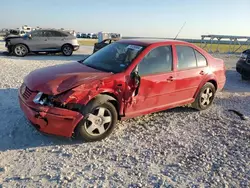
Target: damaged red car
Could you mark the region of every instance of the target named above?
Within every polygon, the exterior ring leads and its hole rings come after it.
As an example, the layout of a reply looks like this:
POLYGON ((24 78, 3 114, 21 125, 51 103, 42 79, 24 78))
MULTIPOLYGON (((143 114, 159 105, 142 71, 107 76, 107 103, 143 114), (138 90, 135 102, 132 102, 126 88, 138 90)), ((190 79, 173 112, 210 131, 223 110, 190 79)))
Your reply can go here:
POLYGON ((226 80, 225 73, 225 66, 223 60, 214 58, 202 49, 192 44, 186 42, 174 40, 154 41, 156 40, 120 40, 105 47, 81 61, 43 68, 34 71, 25 77, 24 82, 19 89, 19 100, 21 108, 26 116, 35 127, 42 132, 67 137, 80 137, 87 141, 95 141, 100 140, 108 136, 114 130, 117 120, 121 120, 180 106, 190 104, 194 108, 200 110, 204 110, 208 108, 212 105, 216 92, 223 88, 226 80))

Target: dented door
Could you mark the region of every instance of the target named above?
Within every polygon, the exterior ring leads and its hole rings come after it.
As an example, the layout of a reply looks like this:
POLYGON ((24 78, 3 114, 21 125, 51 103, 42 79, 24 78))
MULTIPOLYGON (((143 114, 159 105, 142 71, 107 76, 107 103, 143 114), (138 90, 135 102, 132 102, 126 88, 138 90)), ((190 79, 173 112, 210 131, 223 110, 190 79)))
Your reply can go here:
POLYGON ((125 98, 125 116, 135 116, 139 115, 154 112, 163 109, 172 104, 176 102, 176 98, 174 94, 176 85, 175 78, 175 73, 173 70, 173 57, 172 48, 169 44, 168 46, 160 46, 153 49, 149 52, 137 66, 136 70, 139 74, 140 80, 138 87, 134 87, 133 81, 127 82, 128 84, 126 93, 125 98))
POLYGON ((131 97, 127 99, 126 104, 126 116, 130 116, 149 113, 157 111, 159 109, 164 108, 171 104, 175 102, 175 95, 174 95, 176 83, 174 79, 175 76, 173 72, 169 73, 154 75, 145 76, 141 77, 140 85, 139 86, 138 93, 136 96, 136 90, 132 88, 132 91, 126 93, 130 93, 131 97))

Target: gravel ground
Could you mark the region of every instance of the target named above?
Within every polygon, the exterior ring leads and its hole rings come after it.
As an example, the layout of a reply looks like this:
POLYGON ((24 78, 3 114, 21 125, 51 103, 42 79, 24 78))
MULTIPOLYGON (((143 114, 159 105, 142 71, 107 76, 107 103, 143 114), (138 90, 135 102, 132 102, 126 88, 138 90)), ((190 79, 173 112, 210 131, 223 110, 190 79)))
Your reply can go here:
POLYGON ((28 123, 19 107, 17 97, 17 90, 26 74, 37 68, 59 64, 81 59, 93 49, 89 47, 81 47, 80 51, 69 57, 58 56, 32 55, 22 58, 12 57, 1 55, 4 48, 0 46, 0 62, 1 66, 0 73, 0 160, 0 187, 108 187, 250 187, 250 133, 249 128, 250 120, 243 120, 234 113, 227 110, 232 109, 237 110, 250 118, 250 82, 241 81, 240 77, 235 71, 235 63, 238 57, 219 54, 214 55, 225 60, 227 68, 227 83, 223 92, 218 93, 213 106, 208 110, 201 112, 197 112, 189 108, 179 108, 152 114, 121 122, 113 134, 108 138, 102 141, 93 143, 79 143, 75 141, 49 136, 45 136, 38 132, 28 123))

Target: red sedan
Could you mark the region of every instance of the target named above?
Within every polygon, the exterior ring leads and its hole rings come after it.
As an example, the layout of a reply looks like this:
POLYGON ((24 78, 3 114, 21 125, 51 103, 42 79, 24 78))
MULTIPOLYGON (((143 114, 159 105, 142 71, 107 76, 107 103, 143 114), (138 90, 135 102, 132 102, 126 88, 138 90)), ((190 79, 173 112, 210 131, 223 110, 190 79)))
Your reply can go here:
POLYGON ((68 137, 74 137, 78 136, 87 141, 95 141, 100 140, 106 137, 114 130, 117 121, 184 105, 191 104, 193 108, 200 110, 204 110, 208 108, 212 105, 216 92, 223 88, 226 80, 225 73, 225 66, 223 60, 214 58, 202 49, 192 44, 186 42, 174 40, 161 41, 147 40, 120 40, 109 45, 103 48, 82 61, 70 63, 39 69, 32 72, 25 78, 23 83, 19 90, 19 99, 21 108, 26 116, 35 127, 42 132, 57 135, 68 137))

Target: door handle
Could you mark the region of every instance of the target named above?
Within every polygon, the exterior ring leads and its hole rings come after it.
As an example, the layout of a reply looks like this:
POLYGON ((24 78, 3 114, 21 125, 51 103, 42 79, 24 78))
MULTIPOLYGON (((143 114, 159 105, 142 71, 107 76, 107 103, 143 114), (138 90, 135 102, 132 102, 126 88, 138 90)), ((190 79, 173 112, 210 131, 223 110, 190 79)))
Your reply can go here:
POLYGON ((166 80, 169 82, 175 81, 174 80, 173 76, 171 76, 166 80))
POLYGON ((203 75, 206 73, 203 71, 204 70, 200 71, 200 73, 198 74, 203 75))

